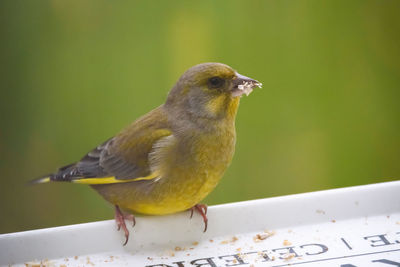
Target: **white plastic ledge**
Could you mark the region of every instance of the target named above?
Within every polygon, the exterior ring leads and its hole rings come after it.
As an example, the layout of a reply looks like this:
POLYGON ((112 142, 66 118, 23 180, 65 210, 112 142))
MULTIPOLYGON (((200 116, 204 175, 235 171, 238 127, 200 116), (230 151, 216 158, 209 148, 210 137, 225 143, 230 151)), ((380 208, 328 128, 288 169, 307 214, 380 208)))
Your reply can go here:
POLYGON ((131 236, 127 246, 123 247, 124 237, 122 232, 116 231, 115 221, 111 220, 0 235, 0 266, 33 266, 41 261, 44 266, 160 266, 175 267, 198 266, 206 267, 235 266, 287 266, 291 265, 308 266, 400 266, 400 181, 382 183, 285 196, 220 205, 210 207, 208 212, 209 224, 207 233, 203 233, 203 221, 197 213, 189 220, 190 212, 184 212, 169 216, 158 216, 138 217, 136 226, 130 229, 131 236))

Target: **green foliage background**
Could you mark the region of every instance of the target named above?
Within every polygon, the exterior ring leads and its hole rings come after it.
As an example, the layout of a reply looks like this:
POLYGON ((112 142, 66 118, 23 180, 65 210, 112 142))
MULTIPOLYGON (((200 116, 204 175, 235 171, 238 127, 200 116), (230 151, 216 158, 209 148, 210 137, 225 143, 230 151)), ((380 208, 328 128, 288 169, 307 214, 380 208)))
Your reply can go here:
POLYGON ((321 1, 82 1, 14 1, 0 1, 0 93, 0 180, 0 233, 85 222, 113 218, 113 208, 88 187, 68 184, 49 184, 30 187, 25 182, 74 161, 140 116, 163 102, 169 89, 186 69, 201 62, 214 61, 226 63, 240 72, 263 82, 264 88, 242 99, 237 119, 238 138, 235 158, 219 186, 204 202, 211 204, 222 203, 394 180, 400 178, 400 2, 387 0, 321 1))

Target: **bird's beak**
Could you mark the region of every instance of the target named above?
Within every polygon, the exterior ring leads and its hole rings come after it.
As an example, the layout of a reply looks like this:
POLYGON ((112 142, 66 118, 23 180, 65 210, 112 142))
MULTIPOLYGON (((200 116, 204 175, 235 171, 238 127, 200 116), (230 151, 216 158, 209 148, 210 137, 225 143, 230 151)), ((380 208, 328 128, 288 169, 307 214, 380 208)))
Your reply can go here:
POLYGON ((260 88, 262 87, 262 83, 258 82, 258 81, 242 75, 238 73, 236 73, 236 77, 233 81, 233 87, 231 93, 233 97, 241 97, 244 93, 247 96, 252 92, 254 88, 258 87, 260 88))

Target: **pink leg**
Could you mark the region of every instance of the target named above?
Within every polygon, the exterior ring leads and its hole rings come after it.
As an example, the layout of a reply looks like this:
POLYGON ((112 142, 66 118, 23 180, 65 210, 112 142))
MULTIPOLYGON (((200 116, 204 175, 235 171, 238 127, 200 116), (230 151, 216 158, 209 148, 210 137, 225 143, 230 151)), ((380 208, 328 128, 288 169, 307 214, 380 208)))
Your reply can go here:
POLYGON ((123 243, 124 247, 127 243, 129 238, 129 232, 126 226, 125 221, 126 220, 132 221, 133 222, 133 226, 135 226, 136 223, 135 218, 133 214, 130 214, 126 215, 121 212, 120 208, 116 205, 115 206, 115 220, 119 231, 122 227, 122 229, 124 232, 126 240, 124 244, 123 243))
POLYGON ((207 205, 203 204, 198 204, 196 205, 189 210, 191 210, 191 214, 190 218, 194 217, 193 216, 194 210, 196 210, 202 217, 205 225, 204 232, 206 232, 208 224, 208 219, 206 213, 207 215, 207 205))

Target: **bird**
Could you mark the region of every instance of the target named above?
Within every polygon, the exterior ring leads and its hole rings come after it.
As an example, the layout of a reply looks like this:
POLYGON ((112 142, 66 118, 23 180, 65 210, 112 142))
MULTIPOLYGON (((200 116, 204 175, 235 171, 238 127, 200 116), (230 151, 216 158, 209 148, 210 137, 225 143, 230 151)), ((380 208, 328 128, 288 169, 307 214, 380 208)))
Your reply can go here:
POLYGON ((250 94, 254 88, 261 88, 262 84, 258 81, 240 74, 228 65, 213 62, 195 65, 184 72, 170 91, 164 103, 141 117, 114 136, 90 151, 78 161, 60 168, 54 172, 32 181, 33 185, 51 182, 66 182, 89 185, 115 207, 115 219, 118 230, 123 229, 126 245, 130 235, 124 220, 132 221, 134 227, 136 222, 134 214, 153 215, 164 215, 190 210, 192 218, 194 210, 203 217, 205 233, 208 224, 207 205, 200 203, 217 185, 233 158, 236 140, 235 119, 241 97, 250 94))

